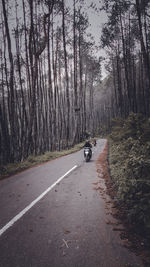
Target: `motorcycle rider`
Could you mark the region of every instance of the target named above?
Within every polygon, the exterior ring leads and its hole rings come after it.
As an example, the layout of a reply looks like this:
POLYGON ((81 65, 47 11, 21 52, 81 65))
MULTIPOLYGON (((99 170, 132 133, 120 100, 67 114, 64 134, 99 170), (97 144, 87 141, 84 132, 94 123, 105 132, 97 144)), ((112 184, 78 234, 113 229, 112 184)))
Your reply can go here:
POLYGON ((97 142, 95 138, 93 141, 93 145, 96 146, 97 142))
POLYGON ((90 156, 92 156, 92 151, 91 147, 92 149, 92 145, 89 140, 86 140, 85 144, 84 144, 83 148, 87 148, 85 147, 89 148, 90 152, 90 156))

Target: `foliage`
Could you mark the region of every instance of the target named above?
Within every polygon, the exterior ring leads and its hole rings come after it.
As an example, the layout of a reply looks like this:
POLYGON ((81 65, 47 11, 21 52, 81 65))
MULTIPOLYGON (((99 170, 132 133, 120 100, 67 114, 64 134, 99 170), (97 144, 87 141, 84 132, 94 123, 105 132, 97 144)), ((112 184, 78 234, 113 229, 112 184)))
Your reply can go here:
POLYGON ((48 152, 44 153, 43 155, 37 156, 30 155, 27 159, 21 162, 11 163, 4 166, 0 167, 0 179, 2 179, 9 176, 17 173, 32 167, 49 161, 57 158, 63 156, 73 153, 81 149, 83 145, 83 143, 80 143, 71 148, 67 150, 58 151, 48 152))
POLYGON ((127 208, 127 216, 130 222, 134 223, 143 231, 150 234, 150 215, 149 211, 150 199, 150 136, 150 119, 145 119, 141 116, 143 115, 131 113, 126 120, 120 119, 113 121, 112 131, 110 137, 110 159, 109 157, 111 176, 113 181, 116 187, 118 200, 120 203, 124 203, 127 208))

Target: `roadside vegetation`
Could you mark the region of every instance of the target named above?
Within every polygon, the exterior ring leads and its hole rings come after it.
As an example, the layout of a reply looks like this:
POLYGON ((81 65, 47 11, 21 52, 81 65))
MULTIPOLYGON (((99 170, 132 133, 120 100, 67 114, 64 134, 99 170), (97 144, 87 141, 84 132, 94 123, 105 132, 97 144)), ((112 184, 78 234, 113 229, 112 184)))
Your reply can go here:
POLYGON ((112 178, 116 192, 116 196, 118 204, 124 206, 126 215, 129 222, 137 229, 139 233, 146 236, 150 238, 150 214, 149 210, 150 204, 150 118, 146 119, 141 115, 137 114, 131 113, 127 119, 117 119, 113 120, 113 124, 112 129, 110 136, 110 145, 109 162, 111 178, 112 178))
POLYGON ((17 173, 43 163, 45 163, 51 160, 53 160, 59 157, 67 155, 75 152, 81 149, 83 145, 83 143, 81 143, 69 149, 65 150, 49 152, 44 153, 43 155, 35 156, 32 155, 30 156, 25 160, 21 162, 11 163, 0 167, 0 179, 2 179, 9 176, 17 173))

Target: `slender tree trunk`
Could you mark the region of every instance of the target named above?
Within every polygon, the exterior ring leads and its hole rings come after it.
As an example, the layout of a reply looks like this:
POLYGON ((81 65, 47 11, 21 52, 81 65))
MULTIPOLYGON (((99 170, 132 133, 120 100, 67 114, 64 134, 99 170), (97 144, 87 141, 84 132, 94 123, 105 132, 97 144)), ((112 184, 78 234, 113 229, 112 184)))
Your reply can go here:
POLYGON ((66 41, 65 24, 65 13, 64 0, 62 0, 62 22, 63 38, 63 45, 64 53, 65 69, 66 85, 66 92, 67 108, 67 123, 66 136, 67 146, 68 148, 68 144, 70 133, 69 128, 70 130, 70 106, 69 89, 69 85, 68 68, 67 58, 66 41))
POLYGON ((8 47, 8 51, 10 67, 9 87, 10 88, 9 103, 9 108, 10 112, 9 115, 9 119, 11 134, 11 145, 12 151, 10 157, 13 162, 16 159, 14 158, 16 145, 15 132, 15 102, 14 85, 14 64, 13 60, 12 47, 10 34, 9 29, 7 15, 5 3, 5 0, 2 0, 3 13, 5 26, 7 41, 8 47))

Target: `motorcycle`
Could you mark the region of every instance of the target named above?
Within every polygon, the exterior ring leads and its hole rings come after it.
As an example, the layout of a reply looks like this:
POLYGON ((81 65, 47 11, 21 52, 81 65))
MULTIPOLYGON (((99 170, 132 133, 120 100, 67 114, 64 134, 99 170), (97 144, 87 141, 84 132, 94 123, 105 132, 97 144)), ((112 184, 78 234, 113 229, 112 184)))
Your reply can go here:
POLYGON ((84 150, 84 157, 86 162, 89 162, 92 156, 92 151, 90 147, 85 147, 84 150))

